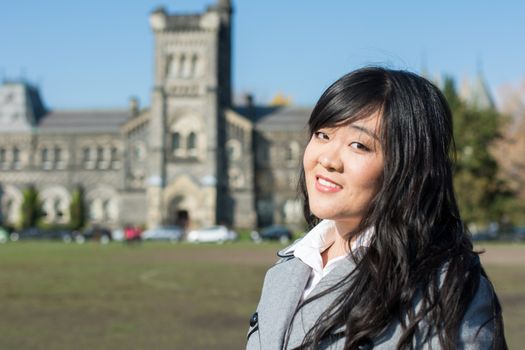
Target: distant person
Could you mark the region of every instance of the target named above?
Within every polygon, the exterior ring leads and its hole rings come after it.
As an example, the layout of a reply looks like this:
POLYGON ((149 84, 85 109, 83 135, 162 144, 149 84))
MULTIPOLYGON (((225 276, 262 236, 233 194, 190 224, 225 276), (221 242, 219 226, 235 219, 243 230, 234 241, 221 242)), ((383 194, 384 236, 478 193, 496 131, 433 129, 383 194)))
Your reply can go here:
POLYGON ((141 241, 141 234, 142 232, 140 228, 136 226, 126 225, 124 230, 124 234, 126 242, 129 243, 137 243, 141 241))
POLYGON ((329 87, 317 103, 309 120, 310 140, 304 152, 301 186, 305 201, 305 216, 311 229, 304 238, 278 253, 280 259, 266 274, 259 304, 250 321, 246 349, 506 349, 500 304, 460 218, 452 183, 451 147, 453 140, 451 111, 443 95, 432 83, 410 72, 371 67, 358 70, 344 76, 329 87))

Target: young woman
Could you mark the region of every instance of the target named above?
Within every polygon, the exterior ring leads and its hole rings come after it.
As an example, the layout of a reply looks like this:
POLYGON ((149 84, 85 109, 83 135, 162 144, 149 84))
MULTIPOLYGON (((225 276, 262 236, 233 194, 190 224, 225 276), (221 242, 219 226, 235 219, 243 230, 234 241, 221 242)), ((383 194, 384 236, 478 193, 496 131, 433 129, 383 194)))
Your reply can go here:
POLYGON ((451 146, 453 142, 451 113, 443 95, 432 83, 412 73, 381 68, 364 68, 345 75, 326 90, 313 110, 309 123, 311 137, 304 153, 301 187, 305 201, 305 217, 312 228, 304 238, 279 253, 281 260, 267 271, 257 312, 251 317, 247 349, 506 349, 500 305, 460 218, 452 184, 451 146))

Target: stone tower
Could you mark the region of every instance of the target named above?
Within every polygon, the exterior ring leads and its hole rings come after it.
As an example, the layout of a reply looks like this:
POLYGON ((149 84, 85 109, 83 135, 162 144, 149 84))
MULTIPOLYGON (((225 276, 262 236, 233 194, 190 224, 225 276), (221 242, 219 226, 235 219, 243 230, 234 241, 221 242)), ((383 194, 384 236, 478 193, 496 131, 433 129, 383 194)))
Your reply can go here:
POLYGON ((216 223, 229 223, 228 215, 221 210, 228 201, 227 161, 224 148, 226 133, 225 111, 231 105, 231 29, 232 7, 230 1, 220 0, 200 14, 169 14, 161 7, 150 14, 150 23, 155 39, 155 62, 154 85, 152 94, 149 145, 149 161, 147 186, 148 210, 148 226, 153 227, 160 224, 176 224, 194 226, 210 225, 216 223))

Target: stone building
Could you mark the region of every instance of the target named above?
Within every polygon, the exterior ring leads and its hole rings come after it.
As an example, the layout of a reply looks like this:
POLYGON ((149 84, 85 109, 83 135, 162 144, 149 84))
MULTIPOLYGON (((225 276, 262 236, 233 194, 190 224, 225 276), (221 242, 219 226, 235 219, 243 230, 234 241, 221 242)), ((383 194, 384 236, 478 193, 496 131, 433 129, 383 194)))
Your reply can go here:
POLYGON ((143 224, 150 227, 165 224, 179 224, 194 228, 223 222, 229 226, 251 228, 277 222, 298 227, 302 224, 302 204, 297 197, 296 185, 306 133, 306 123, 310 108, 254 106, 251 100, 244 106, 232 106, 231 65, 231 37, 233 9, 230 0, 220 0, 199 14, 169 14, 161 7, 150 14, 150 23, 155 40, 155 75, 150 108, 139 108, 138 101, 131 99, 128 110, 48 110, 41 99, 37 88, 26 82, 5 82, 0 87, 0 181, 1 221, 12 224, 18 223, 24 188, 34 184, 39 191, 47 224, 63 224, 69 222, 69 207, 73 190, 79 186, 84 188, 90 223, 114 227, 130 224, 143 224))

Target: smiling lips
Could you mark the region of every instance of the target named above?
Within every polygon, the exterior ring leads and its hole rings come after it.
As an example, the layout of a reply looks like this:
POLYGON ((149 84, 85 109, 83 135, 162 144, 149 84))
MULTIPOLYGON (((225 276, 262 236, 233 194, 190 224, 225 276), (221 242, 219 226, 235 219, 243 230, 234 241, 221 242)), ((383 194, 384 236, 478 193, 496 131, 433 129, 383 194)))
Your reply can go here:
POLYGON ((339 185, 326 178, 320 176, 316 176, 316 181, 315 186, 318 191, 328 193, 326 192, 331 193, 340 191, 343 187, 339 185))

